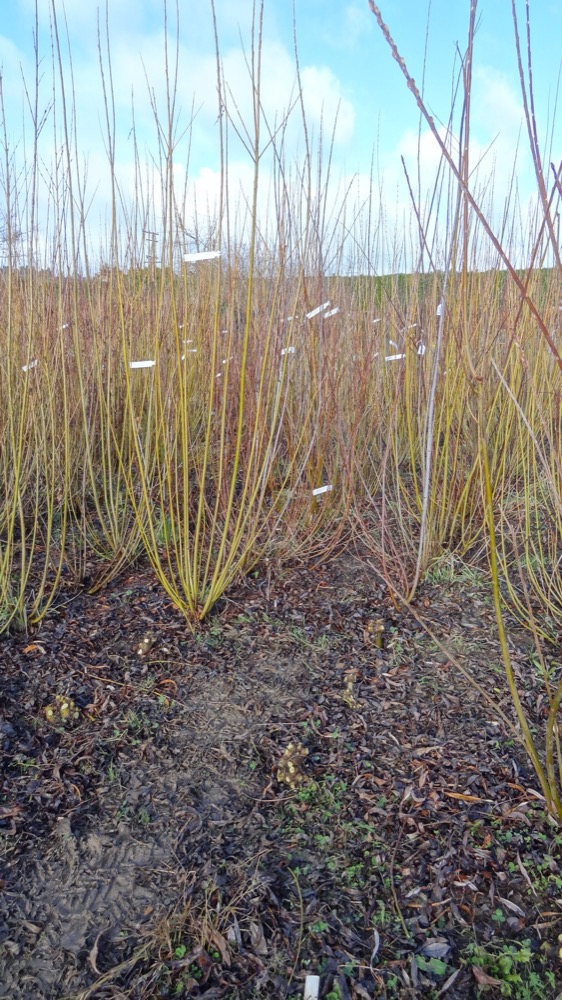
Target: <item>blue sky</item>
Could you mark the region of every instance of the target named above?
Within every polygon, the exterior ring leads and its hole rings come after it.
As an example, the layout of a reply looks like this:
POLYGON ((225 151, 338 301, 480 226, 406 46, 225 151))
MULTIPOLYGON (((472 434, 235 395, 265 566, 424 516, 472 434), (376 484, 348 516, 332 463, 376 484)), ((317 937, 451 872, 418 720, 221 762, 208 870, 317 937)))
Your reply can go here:
MULTIPOLYGON (((418 112, 365 0, 295 0, 298 49, 309 131, 316 141, 323 127, 326 142, 335 124, 332 173, 339 178, 357 176, 366 191, 373 154, 376 162, 376 183, 381 181, 396 218, 407 206, 400 159, 403 155, 412 173, 418 156, 418 112)), ((117 166, 121 184, 133 186, 134 172, 131 133, 131 106, 134 102, 138 145, 147 163, 156 156, 156 133, 148 93, 151 88, 162 116, 164 109, 163 36, 163 0, 108 0, 117 129, 117 166)), ((494 200, 498 209, 513 166, 522 122, 522 105, 516 65, 510 0, 480 0, 474 64, 473 127, 473 163, 482 158, 481 181, 496 163, 494 200)), ((188 173, 186 142, 177 146, 177 181, 198 192, 199 206, 218 189, 217 109, 212 25, 208 0, 180 0, 178 102, 181 107, 180 122, 187 125, 195 108, 188 173)), ((459 64, 457 46, 464 53, 469 9, 469 0, 433 0, 429 9, 421 0, 380 0, 381 11, 417 83, 422 84, 426 30, 425 95, 436 121, 448 121, 453 75, 459 64)), ((68 27, 74 79, 79 156, 88 159, 88 186, 100 207, 108 197, 109 183, 103 135, 103 115, 97 41, 97 6, 94 0, 54 0, 61 37, 68 27)), ((25 103, 21 74, 32 87, 34 72, 33 40, 35 0, 13 0, 4 6, 0 23, 0 49, 9 146, 21 152, 25 103)), ((281 119, 295 91, 292 0, 265 0, 262 100, 269 123, 281 119)), ((561 54, 562 0, 542 0, 531 4, 535 95, 538 129, 542 142, 550 135, 561 54)), ((247 124, 251 115, 251 97, 245 60, 250 48, 252 0, 215 0, 221 54, 233 115, 235 102, 247 124)), ((39 51, 42 62, 41 107, 48 107, 52 91, 51 44, 52 0, 39 0, 39 51)), ((232 185, 247 190, 251 174, 249 160, 233 135, 230 151, 232 185)), ((420 150, 422 186, 431 182, 439 158, 424 126, 420 150)), ((524 131, 516 169, 522 199, 528 198, 534 184, 524 131)), ((286 136, 288 158, 302 163, 303 137, 298 116, 294 112, 286 136)), ((42 154, 47 163, 53 144, 51 119, 44 131, 42 154)), ((554 126, 552 158, 562 159, 561 130, 554 126)), ((168 1, 169 36, 176 38, 175 2, 168 1)), ((65 76, 69 87, 70 62, 63 39, 65 76)), ((522 29, 524 25, 524 5, 518 0, 522 29)), ((105 3, 100 14, 104 31, 105 3)))

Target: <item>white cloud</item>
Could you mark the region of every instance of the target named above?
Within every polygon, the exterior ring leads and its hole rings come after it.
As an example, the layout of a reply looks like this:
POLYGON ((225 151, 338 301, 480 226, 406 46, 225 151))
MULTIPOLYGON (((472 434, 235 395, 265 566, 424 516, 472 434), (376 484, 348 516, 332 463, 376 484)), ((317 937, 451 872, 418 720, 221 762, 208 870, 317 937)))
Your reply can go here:
POLYGON ((336 122, 334 139, 336 143, 344 144, 349 143, 353 136, 355 120, 355 115, 352 103, 343 96, 341 85, 338 79, 328 67, 305 66, 302 73, 303 97, 308 120, 314 125, 322 124, 324 132, 330 135, 332 130, 333 123, 336 122))
MULTIPOLYGON (((419 162, 422 190, 427 188, 434 179, 443 157, 439 145, 430 130, 426 126, 420 133, 411 129, 407 129, 400 138, 393 156, 399 158, 403 157, 412 179, 417 176, 419 162)), ((438 131, 443 142, 450 148, 454 146, 454 142, 451 136, 443 126, 438 131)))
POLYGON ((523 122, 523 108, 520 92, 510 82, 506 75, 490 66, 476 66, 474 72, 474 100, 472 104, 473 121, 478 131, 483 133, 489 140, 498 133, 516 138, 523 122))
MULTIPOLYGON (((470 190, 495 233, 500 234, 507 199, 516 191, 521 212, 520 217, 524 226, 534 197, 535 180, 525 132, 521 132, 522 112, 520 96, 504 75, 488 67, 475 68, 472 102, 473 113, 469 144, 470 190)), ((456 197, 456 184, 451 170, 444 160, 440 147, 425 122, 420 133, 413 129, 404 130, 393 150, 383 156, 381 182, 387 195, 395 193, 395 200, 388 202, 387 218, 390 226, 408 228, 408 222, 415 241, 416 221, 404 174, 403 159, 416 200, 419 204, 426 235, 436 254, 443 253, 446 235, 456 197), (435 201, 429 215, 430 203, 437 184, 440 192, 439 206, 435 201)), ((458 135, 441 126, 438 133, 457 164, 460 156, 458 135)), ((513 200, 508 217, 515 219, 513 200)), ((485 238, 480 247, 491 247, 485 238)), ((481 227, 475 222, 477 231, 481 227)))
POLYGON ((365 34, 374 30, 375 21, 373 16, 368 7, 367 3, 358 2, 358 0, 354 0, 354 2, 348 3, 343 10, 343 20, 342 31, 334 40, 339 47, 353 49, 365 34))

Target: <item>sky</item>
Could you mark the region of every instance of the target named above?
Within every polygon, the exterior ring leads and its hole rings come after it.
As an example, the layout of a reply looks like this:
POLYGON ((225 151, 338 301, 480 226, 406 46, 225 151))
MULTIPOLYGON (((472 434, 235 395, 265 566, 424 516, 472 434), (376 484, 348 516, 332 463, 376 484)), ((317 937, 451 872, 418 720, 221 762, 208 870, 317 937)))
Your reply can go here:
MULTIPOLYGON (((154 106, 161 124, 166 118, 165 39, 172 71, 177 52, 175 182, 184 199, 186 228, 212 211, 220 186, 219 127, 213 25, 209 0, 178 0, 179 21, 174 0, 167 0, 167 36, 164 0, 111 0, 98 6, 94 0, 38 0, 39 119, 45 118, 39 145, 45 191, 40 195, 39 227, 49 228, 47 204, 61 144, 61 87, 57 80, 53 102, 53 10, 58 28, 67 108, 75 107, 77 161, 86 185, 89 227, 94 241, 105 231, 111 192, 98 38, 99 24, 105 76, 108 80, 107 37, 109 41, 115 115, 115 173, 125 200, 135 187, 134 137, 145 174, 141 182, 157 212, 162 199, 155 179, 159 145, 154 106)), ((342 191, 353 190, 352 203, 362 205, 372 189, 382 190, 390 227, 400 227, 411 213, 402 157, 415 187, 420 179, 423 194, 430 190, 439 164, 439 152, 419 112, 366 0, 294 0, 265 0, 261 75, 262 144, 266 146, 267 131, 285 123, 284 146, 287 169, 298 182, 305 152, 305 137, 298 106, 286 117, 297 96, 295 50, 296 41, 309 141, 315 162, 330 163, 329 217, 336 218, 341 210, 342 191)), ((511 0, 479 0, 475 46, 471 131, 471 157, 475 186, 489 183, 488 209, 498 219, 514 173, 522 206, 528 205, 536 184, 525 129, 515 50, 511 0)), ((450 115, 453 87, 466 46, 470 0, 379 0, 382 14, 443 135, 450 115)), ((252 45, 253 0, 215 0, 216 25, 229 114, 228 178, 231 201, 247 206, 252 184, 252 158, 236 134, 242 126, 252 129, 252 94, 248 68, 252 45)), ((29 159, 31 121, 27 102, 35 87, 35 0, 13 0, 3 6, 0 22, 0 58, 7 144, 24 190, 22 163, 29 159)), ((548 162, 562 159, 562 135, 555 117, 562 31, 562 0, 530 0, 534 91, 539 138, 548 162)), ((271 158, 263 154, 260 211, 271 214, 271 158)), ((525 4, 517 0, 521 29, 525 29, 525 4)))

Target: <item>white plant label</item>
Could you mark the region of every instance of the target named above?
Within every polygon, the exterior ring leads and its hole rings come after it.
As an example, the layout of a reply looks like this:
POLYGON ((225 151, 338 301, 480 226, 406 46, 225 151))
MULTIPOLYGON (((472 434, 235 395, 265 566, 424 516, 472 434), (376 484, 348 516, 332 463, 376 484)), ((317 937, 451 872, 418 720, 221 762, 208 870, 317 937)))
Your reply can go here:
POLYGON ((132 369, 145 369, 154 367, 156 364, 156 360, 144 360, 142 361, 135 361, 129 362, 129 367, 132 369))
POLYGON ((436 312, 436 316, 439 317, 443 314, 444 304, 442 300, 438 305, 437 308, 436 312))
POLYGON ((320 977, 317 975, 307 975, 305 982, 303 1000, 318 1000, 319 996, 320 982, 320 977))
POLYGON ((310 320, 311 319, 328 309, 331 304, 329 300, 324 303, 306 314, 306 319, 310 320))
POLYGON ((340 308, 336 307, 325 313, 324 318, 327 319, 332 317, 336 315, 340 312, 340 308))
POLYGON ((295 348, 294 346, 290 346, 281 350, 281 356, 284 356, 290 354, 294 354, 295 352, 295 348))
POLYGON ((404 354, 396 354, 394 355, 386 356, 384 361, 395 361, 405 359, 406 355, 404 354))
POLYGON ((215 259, 219 258, 222 252, 220 251, 212 251, 200 252, 186 253, 183 258, 185 263, 196 262, 215 259))
POLYGON ((426 345, 422 343, 421 342, 418 346, 417 351, 418 356, 423 357, 425 353, 426 349, 426 345))
POLYGON ((319 487, 312 490, 312 496, 316 497, 327 493, 333 490, 333 485, 326 485, 319 487))
POLYGON ((36 359, 27 364, 23 366, 22 367, 22 372, 26 372, 35 368, 38 364, 38 360, 36 359))

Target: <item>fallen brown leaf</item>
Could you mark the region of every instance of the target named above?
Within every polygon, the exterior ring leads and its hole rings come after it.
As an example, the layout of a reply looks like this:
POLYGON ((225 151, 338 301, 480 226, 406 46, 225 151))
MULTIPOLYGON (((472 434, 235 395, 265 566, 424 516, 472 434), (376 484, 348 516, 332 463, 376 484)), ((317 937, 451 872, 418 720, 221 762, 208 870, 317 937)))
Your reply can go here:
POLYGON ((231 966, 231 952, 226 940, 220 932, 215 929, 211 929, 207 936, 207 940, 208 946, 214 946, 220 955, 223 963, 227 966, 231 966))
POLYGON ((468 794, 462 793, 450 792, 445 790, 443 793, 447 797, 463 801, 475 803, 480 803, 488 801, 480 797, 468 794))
POLYGON ((479 985, 499 987, 502 985, 501 981, 488 975, 484 970, 477 966, 472 966, 472 972, 476 981, 479 985))
POLYGON ((258 955, 265 955, 268 951, 267 943, 266 943, 261 923, 257 922, 251 922, 249 926, 250 935, 252 946, 258 955))

